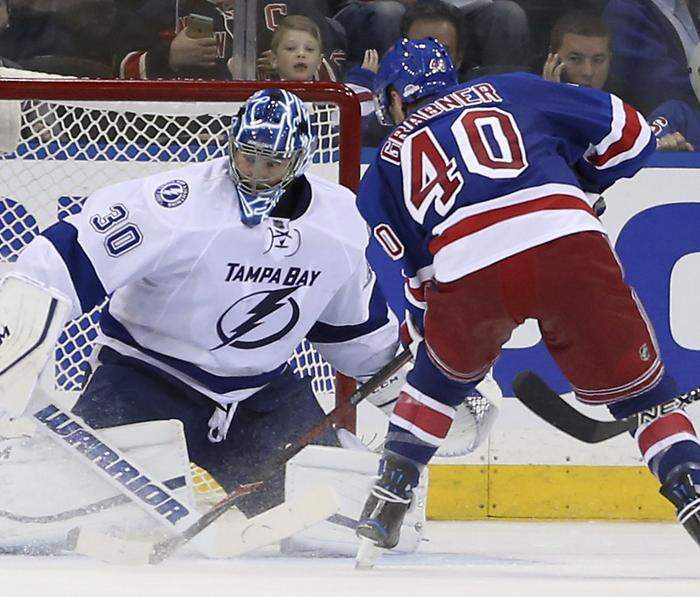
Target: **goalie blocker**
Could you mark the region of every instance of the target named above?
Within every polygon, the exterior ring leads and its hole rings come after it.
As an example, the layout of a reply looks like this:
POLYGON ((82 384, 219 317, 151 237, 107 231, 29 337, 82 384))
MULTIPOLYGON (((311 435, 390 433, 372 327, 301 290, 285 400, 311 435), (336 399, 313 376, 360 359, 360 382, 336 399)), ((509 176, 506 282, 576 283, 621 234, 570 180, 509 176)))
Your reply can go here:
POLYGON ((0 409, 11 416, 18 416, 24 412, 57 340, 70 313, 71 303, 67 297, 57 291, 16 275, 10 274, 0 279, 0 409))

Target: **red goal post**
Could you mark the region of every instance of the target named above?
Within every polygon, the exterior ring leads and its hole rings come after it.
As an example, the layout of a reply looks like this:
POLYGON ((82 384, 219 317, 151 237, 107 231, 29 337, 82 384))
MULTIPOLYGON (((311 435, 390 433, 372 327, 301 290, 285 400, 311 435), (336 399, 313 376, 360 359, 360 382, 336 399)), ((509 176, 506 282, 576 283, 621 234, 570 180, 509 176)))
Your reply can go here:
MULTIPOLYGON (((360 176, 360 106, 356 95, 342 84, 327 82, 180 81, 81 80, 64 78, 56 79, 0 79, 0 273, 8 269, 26 244, 42 229, 61 218, 79 211, 86 196, 99 187, 194 161, 210 159, 226 152, 226 134, 231 118, 244 100, 260 88, 279 87, 295 93, 309 106, 319 142, 311 169, 356 191, 360 176)), ((98 313, 95 311, 69 323, 56 348, 56 388, 66 391, 78 391, 84 377, 84 366, 95 336, 98 313)), ((296 370, 313 377, 315 392, 325 394, 343 388, 346 396, 355 382, 345 379, 336 384, 330 368, 306 342, 292 358, 296 370)), ((347 424, 354 429, 354 419, 347 424)))

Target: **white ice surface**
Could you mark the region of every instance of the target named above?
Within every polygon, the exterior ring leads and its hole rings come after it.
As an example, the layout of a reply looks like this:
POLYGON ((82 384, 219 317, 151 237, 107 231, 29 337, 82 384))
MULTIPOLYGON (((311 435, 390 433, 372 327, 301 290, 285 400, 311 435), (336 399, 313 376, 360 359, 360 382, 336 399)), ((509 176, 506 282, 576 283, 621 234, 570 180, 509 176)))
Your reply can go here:
POLYGON ((700 596, 700 551, 679 526, 665 523, 531 522, 429 522, 426 532, 427 540, 418 553, 408 556, 383 556, 373 571, 356 571, 350 558, 307 558, 282 556, 273 548, 233 560, 213 561, 190 555, 177 555, 157 566, 112 566, 77 556, 0 556, 0 597, 82 597, 157 597, 161 596, 216 597, 314 595, 365 597, 377 595, 403 597, 414 595, 427 597, 472 596, 502 597, 593 595, 600 597, 632 596, 683 597, 700 596))

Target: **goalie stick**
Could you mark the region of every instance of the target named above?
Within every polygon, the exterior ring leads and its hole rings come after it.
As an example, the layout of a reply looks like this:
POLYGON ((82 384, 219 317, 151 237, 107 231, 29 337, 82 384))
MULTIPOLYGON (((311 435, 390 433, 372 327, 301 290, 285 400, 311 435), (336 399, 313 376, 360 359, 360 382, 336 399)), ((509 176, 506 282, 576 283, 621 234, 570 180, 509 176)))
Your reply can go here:
POLYGON ((612 421, 601 421, 588 417, 567 403, 536 374, 529 371, 518 373, 513 382, 513 389, 516 397, 531 411, 561 431, 585 443, 598 443, 627 432, 632 432, 642 424, 649 422, 679 408, 683 408, 700 400, 700 386, 671 400, 624 419, 612 421))
MULTIPOLYGON (((273 476, 277 468, 298 453, 326 430, 338 424, 350 413, 353 408, 379 387, 392 375, 412 359, 411 349, 405 349, 379 371, 370 379, 359 387, 347 400, 332 410, 318 421, 295 442, 287 445, 282 453, 265 462, 261 468, 260 483, 264 483, 273 476)), ((215 505, 187 528, 178 534, 154 544, 149 556, 149 563, 154 564, 160 563, 199 534, 227 511, 234 505, 236 496, 232 493, 215 505)))

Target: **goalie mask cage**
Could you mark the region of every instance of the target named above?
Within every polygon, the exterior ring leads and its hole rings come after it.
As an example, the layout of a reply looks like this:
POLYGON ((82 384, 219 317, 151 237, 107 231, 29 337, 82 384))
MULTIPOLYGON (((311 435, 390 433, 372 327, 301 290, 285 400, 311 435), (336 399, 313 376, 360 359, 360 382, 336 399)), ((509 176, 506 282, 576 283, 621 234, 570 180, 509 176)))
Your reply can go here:
MULTIPOLYGON (((0 80, 0 273, 9 269, 23 249, 39 232, 60 219, 80 211, 85 199, 99 187, 227 154, 228 127, 243 101, 258 89, 280 86, 299 95, 309 108, 319 142, 310 171, 357 190, 360 170, 360 114, 358 98, 342 84, 330 83, 188 81, 0 80)), ((68 323, 55 352, 55 386, 60 391, 77 392, 84 382, 87 362, 97 331, 99 308, 68 323)), ((305 341, 290 359, 297 373, 312 377, 316 395, 329 395, 335 391, 335 377, 329 365, 305 341)), ((344 378, 338 386, 348 387, 348 380, 344 378)))

